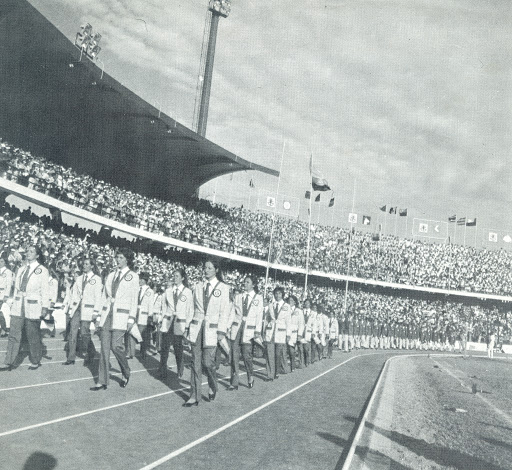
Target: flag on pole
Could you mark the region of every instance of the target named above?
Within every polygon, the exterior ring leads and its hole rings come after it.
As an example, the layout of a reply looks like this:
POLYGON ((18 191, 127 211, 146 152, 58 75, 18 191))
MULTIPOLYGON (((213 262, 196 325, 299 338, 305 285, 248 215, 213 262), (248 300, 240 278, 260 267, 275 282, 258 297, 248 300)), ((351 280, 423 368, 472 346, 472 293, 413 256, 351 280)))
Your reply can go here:
POLYGON ((457 225, 465 225, 466 223, 466 218, 464 217, 457 219, 457 225))
POLYGON ((455 215, 448 217, 448 222, 453 223, 455 223, 457 218, 456 219, 456 215, 455 215))
POLYGON ((355 213, 349 213, 348 220, 348 222, 352 224, 356 224, 357 222, 357 214, 355 213))
POLYGON ((380 210, 384 212, 388 211, 387 210, 387 205, 383 205, 385 206, 380 207, 380 210))
POLYGON ((369 216, 363 215, 362 218, 362 224, 365 225, 370 225, 371 221, 371 217, 369 216))
POLYGON ((315 199, 315 202, 320 202, 321 198, 320 196, 322 195, 318 194, 315 199))
POLYGON ((477 222, 477 221, 476 217, 475 219, 467 219, 466 224, 466 226, 470 227, 471 226, 476 226, 477 222))
POLYGON ((313 165, 312 161, 314 156, 311 154, 310 161, 310 173, 312 181, 312 187, 314 191, 326 191, 330 190, 330 188, 327 181, 313 165))
POLYGON ((269 207, 274 208, 276 204, 276 198, 272 196, 267 196, 266 201, 266 205, 269 207))
POLYGON ((333 207, 335 202, 335 199, 336 198, 332 197, 329 202, 328 208, 329 207, 333 207))
POLYGON ((389 210, 389 214, 396 214, 397 212, 397 207, 391 207, 389 210))
POLYGON ((311 191, 306 191, 305 193, 305 197, 306 199, 310 199, 311 197, 311 191))
POLYGON ((254 183, 252 178, 251 177, 249 184, 250 187, 253 188, 255 187, 254 183))
POLYGON ((405 209, 400 209, 399 212, 399 216, 407 216, 408 214, 408 210, 407 208, 405 209))
POLYGON ((498 239, 498 234, 495 232, 489 232, 489 238, 488 238, 490 242, 492 242, 497 243, 498 239))

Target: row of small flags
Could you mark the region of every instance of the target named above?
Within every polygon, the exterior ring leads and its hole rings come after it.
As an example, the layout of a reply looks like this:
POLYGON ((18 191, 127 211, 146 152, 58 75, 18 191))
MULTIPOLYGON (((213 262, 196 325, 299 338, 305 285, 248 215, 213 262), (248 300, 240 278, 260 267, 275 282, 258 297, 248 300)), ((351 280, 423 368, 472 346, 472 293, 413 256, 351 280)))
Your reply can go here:
POLYGON ((457 223, 457 225, 468 226, 476 226, 477 224, 477 218, 471 219, 465 217, 457 218, 458 217, 455 215, 448 217, 448 222, 453 223, 457 223))
MULTIPOLYGON (((335 198, 333 195, 330 199, 328 206, 329 207, 333 207, 335 202, 335 198)), ((311 197, 311 191, 306 191, 305 193, 305 197, 306 199, 310 199, 311 197)), ((315 202, 320 202, 321 200, 321 194, 319 194, 314 198, 315 202)))
POLYGON ((408 216, 408 209, 400 209, 399 210, 397 206, 390 206, 388 210, 387 204, 379 208, 383 212, 389 212, 389 214, 393 214, 401 216, 408 216))

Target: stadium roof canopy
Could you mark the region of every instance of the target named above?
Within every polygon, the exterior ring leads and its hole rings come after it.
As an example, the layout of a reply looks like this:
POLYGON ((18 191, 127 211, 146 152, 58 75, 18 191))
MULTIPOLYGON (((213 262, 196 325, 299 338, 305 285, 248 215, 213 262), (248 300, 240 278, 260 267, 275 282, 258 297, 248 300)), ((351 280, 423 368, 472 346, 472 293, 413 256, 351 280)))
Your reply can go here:
POLYGON ((215 177, 236 171, 256 170, 277 176, 277 171, 248 162, 199 135, 158 110, 122 85, 85 57, 80 61, 80 51, 47 19, 25 0, 0 0, 0 137, 21 148, 60 164, 146 196, 177 200, 187 199, 200 185, 215 177))

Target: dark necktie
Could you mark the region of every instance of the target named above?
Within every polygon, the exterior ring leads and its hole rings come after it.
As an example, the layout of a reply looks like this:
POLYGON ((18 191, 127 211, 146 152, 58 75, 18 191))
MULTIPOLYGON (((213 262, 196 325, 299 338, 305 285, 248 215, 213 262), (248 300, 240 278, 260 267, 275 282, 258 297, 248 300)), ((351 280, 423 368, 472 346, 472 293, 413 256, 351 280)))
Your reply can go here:
POLYGON ((210 283, 207 283, 206 286, 205 291, 204 306, 204 310, 205 314, 206 314, 210 298, 210 283))
POLYGON ((178 290, 176 289, 173 294, 174 302, 174 307, 176 310, 178 299, 178 290))
POLYGON ((26 292, 27 284, 28 284, 30 267, 28 266, 27 266, 22 278, 21 283, 20 289, 22 292, 26 292))
POLYGON ((279 306, 277 303, 275 306, 275 318, 277 321, 279 314, 279 306))
POLYGON ((112 297, 115 298, 118 288, 120 283, 121 273, 122 272, 118 271, 113 281, 112 286, 112 297))
POLYGON ((139 292, 138 305, 140 306, 142 302, 143 294, 142 296, 143 292, 142 288, 140 288, 139 292))
POLYGON ((245 294, 243 304, 243 317, 247 317, 248 313, 248 294, 245 294))
POLYGON ((83 275, 82 290, 82 297, 84 294, 85 286, 86 286, 88 278, 87 280, 87 274, 85 274, 83 275))

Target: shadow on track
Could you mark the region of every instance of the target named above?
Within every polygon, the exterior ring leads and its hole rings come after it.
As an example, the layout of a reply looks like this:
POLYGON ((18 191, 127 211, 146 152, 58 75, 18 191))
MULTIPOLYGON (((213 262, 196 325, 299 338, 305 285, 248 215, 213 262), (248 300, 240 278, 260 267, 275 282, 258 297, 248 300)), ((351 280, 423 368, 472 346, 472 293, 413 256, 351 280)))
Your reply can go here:
POLYGON ((51 455, 41 452, 35 452, 29 456, 23 467, 23 470, 53 470, 57 465, 57 459, 51 455))

